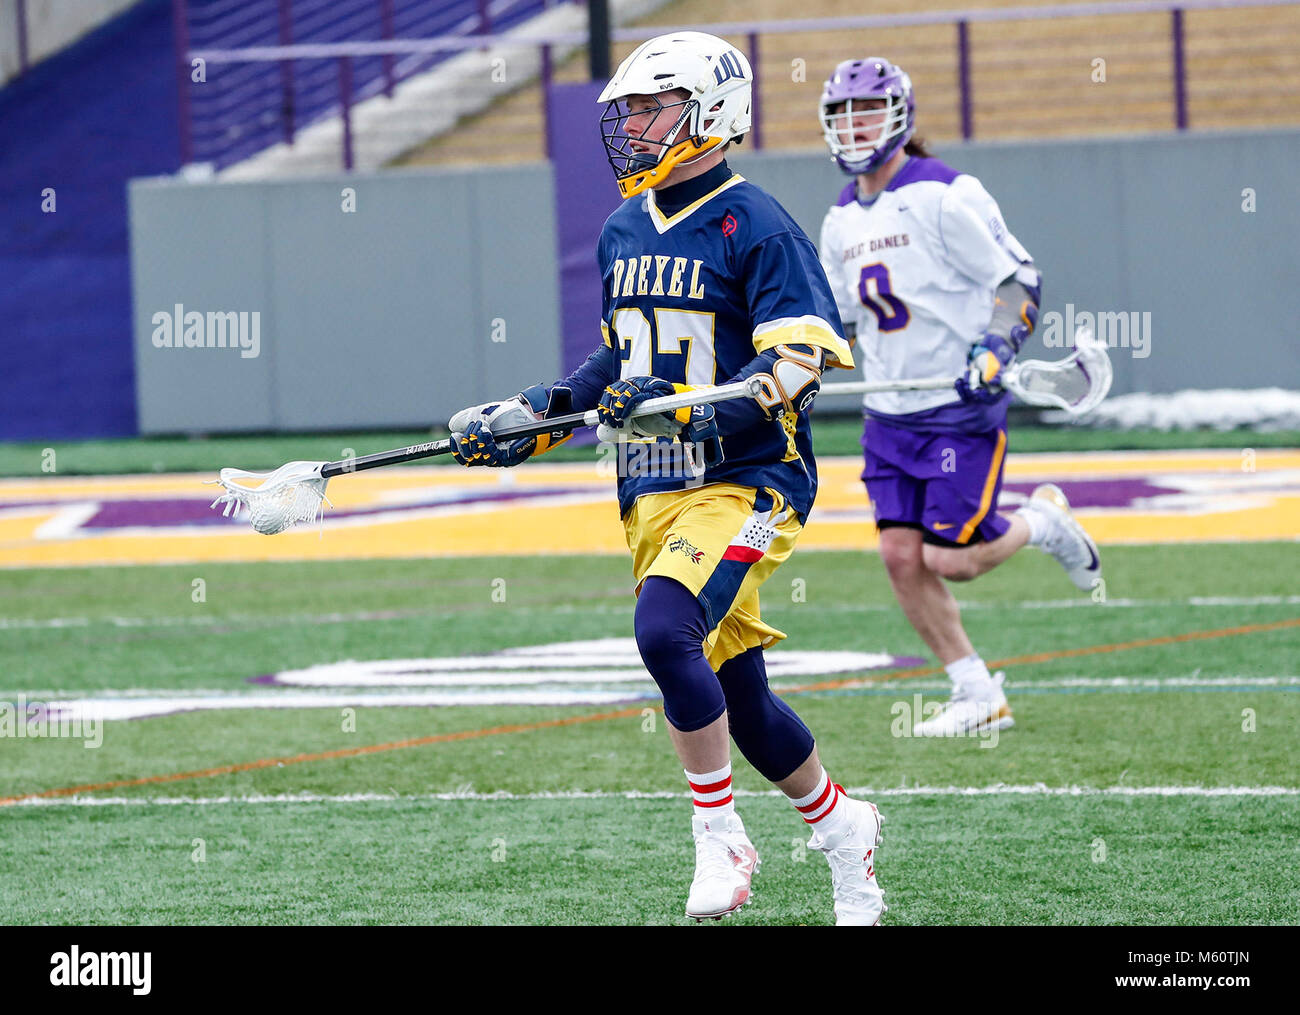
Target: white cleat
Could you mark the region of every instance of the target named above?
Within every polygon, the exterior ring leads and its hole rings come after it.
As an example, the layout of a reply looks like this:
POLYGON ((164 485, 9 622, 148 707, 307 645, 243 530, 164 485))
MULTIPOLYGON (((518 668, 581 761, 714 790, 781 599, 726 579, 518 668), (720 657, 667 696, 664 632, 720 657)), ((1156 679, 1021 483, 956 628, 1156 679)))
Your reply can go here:
POLYGON ((1054 484, 1044 484, 1035 488, 1028 501, 1020 510, 1033 511, 1048 522, 1048 533, 1039 547, 1058 561, 1076 586, 1083 591, 1092 591, 1101 579, 1101 568, 1099 552, 1096 544, 1071 513, 1070 505, 1062 490, 1054 484))
POLYGON ((686 905, 686 915, 697 921, 710 918, 717 919, 734 912, 749 901, 751 893, 751 881, 759 866, 760 861, 739 816, 733 813, 712 821, 693 815, 692 826, 696 848, 696 869, 686 905))
POLYGON ((881 839, 882 820, 875 805, 868 801, 857 801, 842 795, 842 806, 849 809, 848 823, 842 831, 824 838, 815 830, 807 848, 819 850, 826 855, 831 870, 836 926, 878 926, 885 908, 883 892, 876 881, 874 865, 876 851, 881 839))
POLYGON ((1003 689, 1005 673, 998 670, 989 683, 989 688, 982 692, 972 690, 969 684, 958 685, 952 697, 937 714, 913 726, 913 737, 949 737, 979 734, 1014 727, 1014 719, 1003 689))

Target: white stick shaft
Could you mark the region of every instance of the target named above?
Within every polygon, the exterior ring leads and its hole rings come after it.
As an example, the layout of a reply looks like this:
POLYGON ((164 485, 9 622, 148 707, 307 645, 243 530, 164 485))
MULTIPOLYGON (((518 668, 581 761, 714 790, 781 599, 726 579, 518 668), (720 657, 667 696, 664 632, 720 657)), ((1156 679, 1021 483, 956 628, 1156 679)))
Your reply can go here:
POLYGON ((954 382, 954 377, 933 377, 919 379, 873 382, 859 381, 823 384, 820 389, 820 395, 844 395, 878 393, 898 391, 952 389, 954 382))
MULTIPOLYGON (((702 388, 687 392, 646 400, 632 413, 632 418, 675 410, 691 406, 708 404, 745 397, 756 397, 761 391, 761 383, 753 378, 747 380, 709 388, 702 388)), ((584 413, 584 423, 588 426, 597 426, 600 420, 595 409, 584 413)))

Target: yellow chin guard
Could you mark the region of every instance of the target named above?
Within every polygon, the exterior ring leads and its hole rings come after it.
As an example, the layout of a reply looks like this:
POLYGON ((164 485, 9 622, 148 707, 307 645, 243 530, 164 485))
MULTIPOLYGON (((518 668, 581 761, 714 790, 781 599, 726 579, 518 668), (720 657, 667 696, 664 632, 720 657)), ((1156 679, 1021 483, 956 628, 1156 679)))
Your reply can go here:
POLYGON ((677 165, 685 161, 702 155, 723 143, 723 139, 716 137, 690 137, 672 146, 657 165, 649 169, 638 170, 625 176, 618 178, 617 182, 623 198, 627 199, 644 191, 663 181, 677 165))

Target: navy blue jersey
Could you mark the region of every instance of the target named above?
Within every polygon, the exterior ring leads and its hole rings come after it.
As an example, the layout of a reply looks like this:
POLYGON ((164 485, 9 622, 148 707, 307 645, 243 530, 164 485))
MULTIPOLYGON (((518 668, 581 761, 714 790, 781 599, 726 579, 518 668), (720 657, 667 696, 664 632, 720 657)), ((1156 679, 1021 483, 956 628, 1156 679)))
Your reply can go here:
MULTIPOLYGON (((607 384, 616 378, 645 375, 697 386, 723 384, 770 368, 762 354, 779 345, 815 346, 826 351, 828 364, 851 368, 854 362, 815 246, 773 197, 729 170, 725 162, 699 178, 669 189, 667 193, 701 192, 701 196, 668 215, 659 207, 654 190, 624 202, 606 221, 596 249, 603 287, 602 334, 605 343, 565 383, 574 390, 574 408, 594 408, 607 384)), ((647 455, 639 469, 619 471, 620 512, 625 514, 638 496, 721 482, 777 489, 803 518, 810 511, 816 491, 816 472, 807 410, 771 421, 749 398, 716 405, 725 459, 699 477, 686 476, 672 455, 647 455)), ((675 437, 645 443, 673 444, 675 437)))

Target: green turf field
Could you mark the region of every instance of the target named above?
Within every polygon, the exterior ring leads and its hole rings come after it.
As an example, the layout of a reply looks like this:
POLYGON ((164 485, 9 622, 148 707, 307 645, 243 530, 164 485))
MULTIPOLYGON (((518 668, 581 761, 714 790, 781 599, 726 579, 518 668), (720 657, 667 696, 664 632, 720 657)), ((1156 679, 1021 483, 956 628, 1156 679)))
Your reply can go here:
MULTIPOLYGON (((339 460, 351 453, 362 455, 446 437, 445 429, 377 432, 195 437, 186 436, 69 442, 0 444, 0 476, 39 476, 54 471, 61 475, 195 471, 213 471, 227 465, 253 470, 271 470, 290 460, 339 460), (53 470, 48 452, 55 451, 53 470)), ((1263 448, 1300 446, 1300 431, 1259 432, 1246 429, 1220 431, 1094 430, 1070 427, 1023 425, 1013 415, 1009 449, 1014 452, 1117 450, 1154 450, 1180 448, 1263 448)), ((862 421, 855 416, 828 415, 817 419, 814 444, 818 455, 859 455, 862 421)), ((565 446, 547 454, 545 462, 592 460, 595 452, 589 447, 572 448, 565 446)), ((450 456, 439 456, 416 464, 451 464, 450 456)))
MULTIPOLYGON (((0 883, 7 923, 678 923, 693 865, 689 805, 661 716, 636 701, 614 705, 399 707, 204 710, 105 724, 97 749, 77 740, 0 737, 0 797, 38 796, 0 807, 0 883)), ((933 675, 837 674, 871 679, 787 695, 817 735, 828 771, 846 787, 869 787, 887 822, 877 865, 892 924, 1115 923, 1300 923, 1300 784, 1295 763, 1300 714, 1298 545, 1273 544, 1105 548, 1108 602, 1077 596, 1050 559, 1027 553, 958 592, 972 639, 989 661, 1042 654, 1040 661, 1006 665, 1017 725, 996 739, 920 740, 897 734, 915 693, 941 697, 944 682, 933 675)), ((0 571, 0 700, 220 692, 257 698, 289 691, 248 684, 248 677, 338 660, 419 658, 632 634, 629 564, 620 557, 562 557, 0 571), (192 601, 194 578, 206 582, 205 602, 192 601)), ((764 616, 791 635, 784 648, 927 653, 894 605, 875 554, 798 552, 764 588, 764 616)), ((752 904, 728 924, 832 923, 827 865, 804 847, 804 824, 736 754, 738 805, 763 860, 752 904)))

